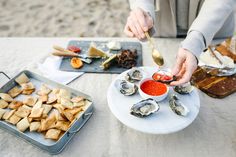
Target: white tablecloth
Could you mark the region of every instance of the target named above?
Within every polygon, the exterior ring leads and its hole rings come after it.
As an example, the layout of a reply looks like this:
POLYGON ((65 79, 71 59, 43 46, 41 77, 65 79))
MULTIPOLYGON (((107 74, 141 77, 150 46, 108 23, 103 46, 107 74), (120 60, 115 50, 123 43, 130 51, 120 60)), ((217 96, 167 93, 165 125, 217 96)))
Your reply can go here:
MULTIPOLYGON (((201 106, 200 113, 194 122, 187 128, 177 133, 166 135, 152 135, 141 133, 129 128, 122 124, 113 116, 108 107, 106 97, 107 88, 116 75, 106 74, 85 74, 68 85, 92 96, 94 103, 95 111, 92 117, 79 133, 75 135, 73 139, 59 156, 71 157, 86 156, 113 156, 117 157, 126 156, 148 157, 152 156, 159 157, 223 157, 236 157, 236 93, 223 99, 214 99, 199 91, 201 106)), ((52 46, 56 44, 64 47, 71 38, 0 38, 0 70, 5 72, 12 77, 20 71, 24 69, 30 69, 36 71, 36 63, 44 60, 52 50, 52 46)), ((35 157, 50 156, 48 153, 36 148, 23 140, 16 137, 1 129, 0 130, 0 157, 11 156, 33 156, 35 157)), ((178 48, 179 39, 156 39, 157 46, 164 55, 168 66, 173 66, 175 59, 175 54, 178 48)), ((147 44, 143 44, 143 53, 144 65, 149 66, 154 66, 147 44)), ((93 40, 104 40, 101 38, 93 38, 93 40)), ((132 40, 130 39, 118 39, 121 40, 132 40)))

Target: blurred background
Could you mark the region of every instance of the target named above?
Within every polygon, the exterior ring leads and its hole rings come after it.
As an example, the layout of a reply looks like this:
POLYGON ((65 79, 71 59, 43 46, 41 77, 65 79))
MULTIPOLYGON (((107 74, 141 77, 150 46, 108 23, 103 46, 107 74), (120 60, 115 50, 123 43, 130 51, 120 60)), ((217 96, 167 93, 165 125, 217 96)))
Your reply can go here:
POLYGON ((130 10, 128 0, 0 0, 0 37, 125 37, 123 30, 130 10))
POLYGON ((122 37, 126 35, 123 32, 124 26, 126 22, 127 17, 129 13, 129 7, 128 0, 0 0, 0 37, 122 37))

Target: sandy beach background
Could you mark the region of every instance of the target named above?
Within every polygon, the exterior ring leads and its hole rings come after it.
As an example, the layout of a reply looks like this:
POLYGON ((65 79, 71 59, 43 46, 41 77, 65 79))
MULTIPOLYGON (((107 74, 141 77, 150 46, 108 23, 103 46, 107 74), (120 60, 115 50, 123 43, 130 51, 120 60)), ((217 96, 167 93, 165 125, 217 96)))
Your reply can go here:
MULTIPOLYGON (((130 10, 128 0, 0 0, 0 37, 125 37, 125 34, 123 32, 124 26, 130 10)), ((235 10, 236 13, 236 7, 235 10)))
POLYGON ((83 37, 120 37, 125 36, 123 30, 127 17, 129 13, 129 7, 128 0, 0 0, 0 37, 11 37, 15 36, 20 37, 83 37))

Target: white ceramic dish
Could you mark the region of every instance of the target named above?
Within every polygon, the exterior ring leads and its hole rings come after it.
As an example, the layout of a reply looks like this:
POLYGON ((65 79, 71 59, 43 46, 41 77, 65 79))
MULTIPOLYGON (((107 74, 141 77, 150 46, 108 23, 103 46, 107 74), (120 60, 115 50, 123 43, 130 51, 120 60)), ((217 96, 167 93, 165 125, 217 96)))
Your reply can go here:
POLYGON ((160 101, 164 100, 167 96, 169 91, 169 87, 166 85, 165 85, 167 88, 167 90, 164 94, 156 96, 149 95, 142 91, 141 86, 143 83, 149 80, 152 80, 152 78, 144 78, 144 79, 140 81, 139 85, 139 89, 138 89, 140 96, 144 99, 146 99, 151 98, 159 102, 160 101))
MULTIPOLYGON (((115 88, 114 83, 116 79, 123 79, 127 71, 120 74, 111 84, 108 90, 107 95, 107 99, 109 107, 111 111, 117 119, 127 126, 136 130, 147 133, 154 134, 166 134, 176 132, 181 130, 185 128, 191 124, 195 119, 198 115, 200 106, 200 102, 197 90, 195 88, 190 94, 184 95, 178 95, 181 100, 186 106, 190 110, 189 114, 185 117, 179 116, 177 115, 170 109, 168 99, 170 98, 167 98, 159 103, 160 109, 158 112, 153 114, 148 117, 144 118, 139 118, 134 116, 130 114, 130 109, 133 104, 138 102, 142 100, 141 96, 138 94, 131 96, 124 96, 115 88)), ((157 67, 143 67, 142 69, 146 71, 149 75, 150 78, 153 73, 157 71, 157 67)), ((172 86, 169 90, 169 96, 173 91, 172 86)))

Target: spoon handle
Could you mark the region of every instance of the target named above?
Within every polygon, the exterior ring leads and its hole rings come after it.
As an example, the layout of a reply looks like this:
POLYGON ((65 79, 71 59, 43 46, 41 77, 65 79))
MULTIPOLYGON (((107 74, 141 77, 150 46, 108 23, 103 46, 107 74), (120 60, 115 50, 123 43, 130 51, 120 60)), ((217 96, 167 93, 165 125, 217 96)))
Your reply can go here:
POLYGON ((151 46, 154 48, 154 43, 148 32, 145 32, 145 36, 146 36, 151 46))

